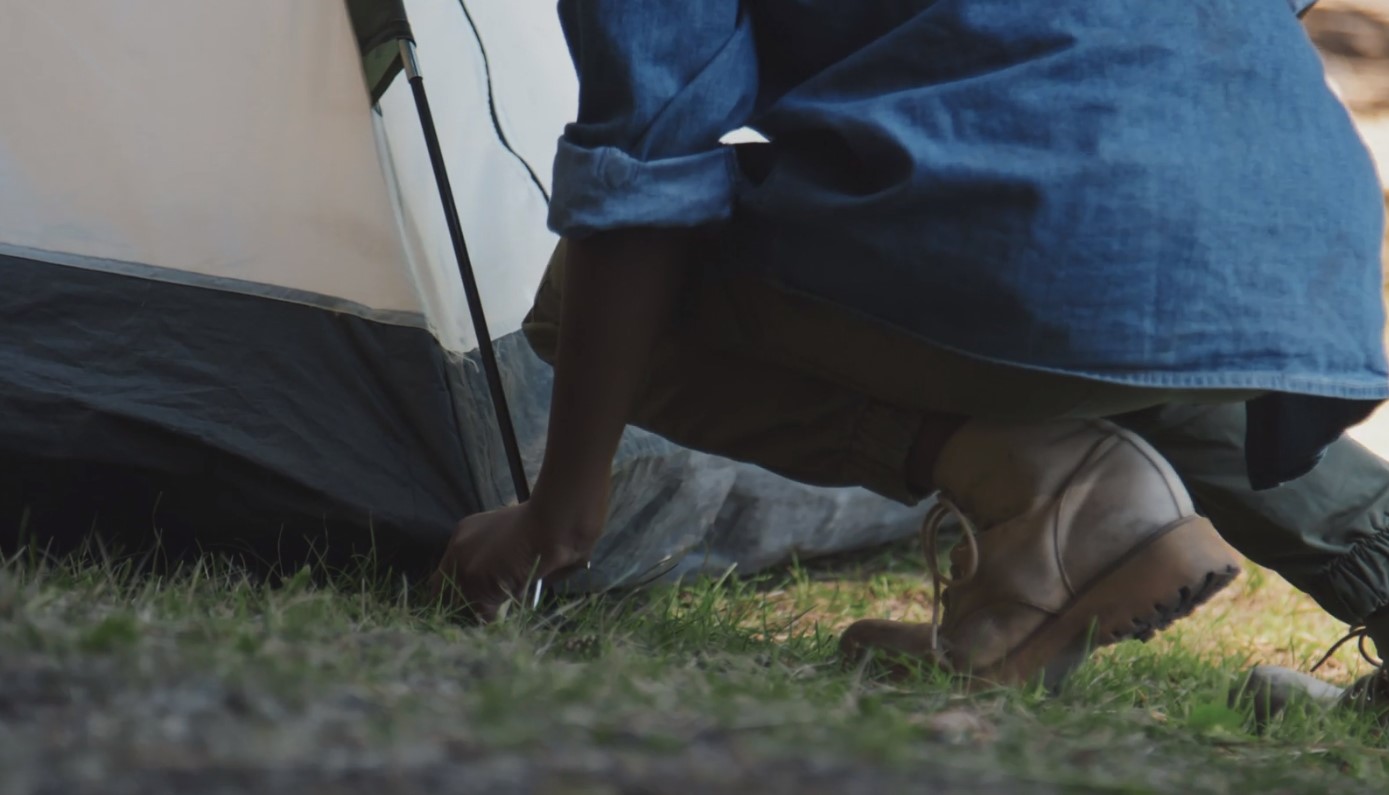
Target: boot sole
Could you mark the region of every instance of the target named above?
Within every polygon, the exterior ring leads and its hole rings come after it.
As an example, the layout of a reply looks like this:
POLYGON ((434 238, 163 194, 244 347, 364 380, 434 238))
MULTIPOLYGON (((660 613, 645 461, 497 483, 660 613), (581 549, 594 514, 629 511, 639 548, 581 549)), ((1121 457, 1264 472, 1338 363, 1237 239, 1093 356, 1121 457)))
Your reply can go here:
POLYGON ((1191 613, 1238 577, 1241 560, 1204 517, 1188 517, 1155 534, 1118 561, 1076 594, 1070 605, 1037 628, 1003 660, 972 674, 980 680, 1013 684, 1036 681, 1039 674, 1046 687, 1054 689, 1097 648, 1129 639, 1146 640, 1191 613), (1174 579, 1172 572, 1184 572, 1174 579))

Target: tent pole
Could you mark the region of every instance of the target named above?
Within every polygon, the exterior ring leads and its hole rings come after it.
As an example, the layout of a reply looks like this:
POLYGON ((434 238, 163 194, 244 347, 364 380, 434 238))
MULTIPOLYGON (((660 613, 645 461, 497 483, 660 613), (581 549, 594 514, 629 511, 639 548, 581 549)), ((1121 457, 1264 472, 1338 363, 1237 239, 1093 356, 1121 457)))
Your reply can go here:
MULTIPOLYGON (((518 503, 530 500, 530 489, 502 382, 501 376, 470 257, 462 232, 460 219, 418 62, 413 40, 401 38, 399 42, 400 56, 413 96, 429 155, 476 335, 484 371, 518 503)), ((532 609, 540 604, 544 587, 543 579, 536 577, 531 604, 532 609)))
POLYGON ((405 71, 411 88, 430 159, 473 324, 477 336, 482 363, 517 498, 521 503, 530 499, 529 484, 522 461, 516 434, 510 414, 492 341, 488 328, 473 268, 463 235, 459 215, 444 161, 438 135, 415 54, 415 44, 407 38, 399 41, 405 71))

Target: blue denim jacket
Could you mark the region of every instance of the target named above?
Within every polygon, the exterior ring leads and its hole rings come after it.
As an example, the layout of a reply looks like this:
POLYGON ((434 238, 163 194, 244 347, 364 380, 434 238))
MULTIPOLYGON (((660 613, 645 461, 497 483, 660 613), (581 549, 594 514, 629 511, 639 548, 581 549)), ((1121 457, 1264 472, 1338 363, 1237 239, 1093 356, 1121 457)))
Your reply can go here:
POLYGON ((1382 193, 1372 163, 1347 113, 1325 84, 1321 62, 1296 17, 1309 0, 1055 0, 1044 5, 1007 0, 559 0, 559 12, 579 77, 579 117, 564 130, 555 159, 550 227, 571 238, 613 228, 727 223, 736 267, 755 270, 791 289, 834 302, 948 348, 992 361, 1139 386, 1254 389, 1273 393, 1249 403, 1250 478, 1261 488, 1298 476, 1314 465, 1323 447, 1389 395, 1381 288, 1382 193), (735 148, 719 144, 720 136, 743 125, 757 129, 772 143, 735 148))

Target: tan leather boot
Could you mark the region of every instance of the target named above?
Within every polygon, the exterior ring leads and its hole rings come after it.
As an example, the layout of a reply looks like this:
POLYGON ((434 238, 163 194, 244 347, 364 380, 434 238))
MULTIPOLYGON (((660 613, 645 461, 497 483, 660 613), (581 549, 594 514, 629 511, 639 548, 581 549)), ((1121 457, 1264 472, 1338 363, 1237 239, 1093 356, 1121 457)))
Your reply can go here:
POLYGON ((974 683, 1019 684, 1041 678, 1054 687, 1095 648, 1130 638, 1146 639, 1190 612, 1238 576, 1240 559, 1206 519, 1196 514, 1190 497, 1169 464, 1141 438, 1109 422, 1097 420, 1015 424, 971 420, 954 435, 939 456, 934 475, 941 501, 927 518, 928 556, 934 558, 933 536, 948 510, 959 514, 966 537, 952 552, 952 577, 934 572, 938 597, 932 609, 945 612, 939 626, 880 620, 858 621, 841 636, 840 652, 853 661, 871 651, 943 664, 953 673, 969 675, 974 683))

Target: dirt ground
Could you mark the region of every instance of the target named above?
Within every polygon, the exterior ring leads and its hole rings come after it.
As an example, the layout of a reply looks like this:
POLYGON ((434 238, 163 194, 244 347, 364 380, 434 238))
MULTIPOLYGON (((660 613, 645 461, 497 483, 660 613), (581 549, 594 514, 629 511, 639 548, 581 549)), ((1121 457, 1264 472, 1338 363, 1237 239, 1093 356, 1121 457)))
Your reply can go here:
MULTIPOLYGON (((402 795, 555 793, 559 795, 642 794, 703 795, 756 791, 765 795, 843 795, 900 792, 1044 793, 1057 791, 1048 786, 918 767, 910 771, 786 754, 780 758, 748 754, 737 732, 714 732, 677 749, 658 752, 634 735, 627 750, 620 741, 597 744, 569 738, 510 751, 460 739, 458 727, 439 720, 434 733, 398 740, 371 737, 361 728, 379 720, 380 700, 360 688, 333 686, 303 704, 291 705, 214 676, 181 668, 159 671, 156 677, 119 670, 107 659, 57 661, 34 656, 0 660, 0 675, 7 684, 0 694, 0 758, 16 766, 0 773, 3 795, 182 795, 193 792, 256 795, 402 795), (270 737, 279 748, 271 752, 263 747, 270 737)), ((468 722, 468 711, 460 707, 457 719, 468 722)))

